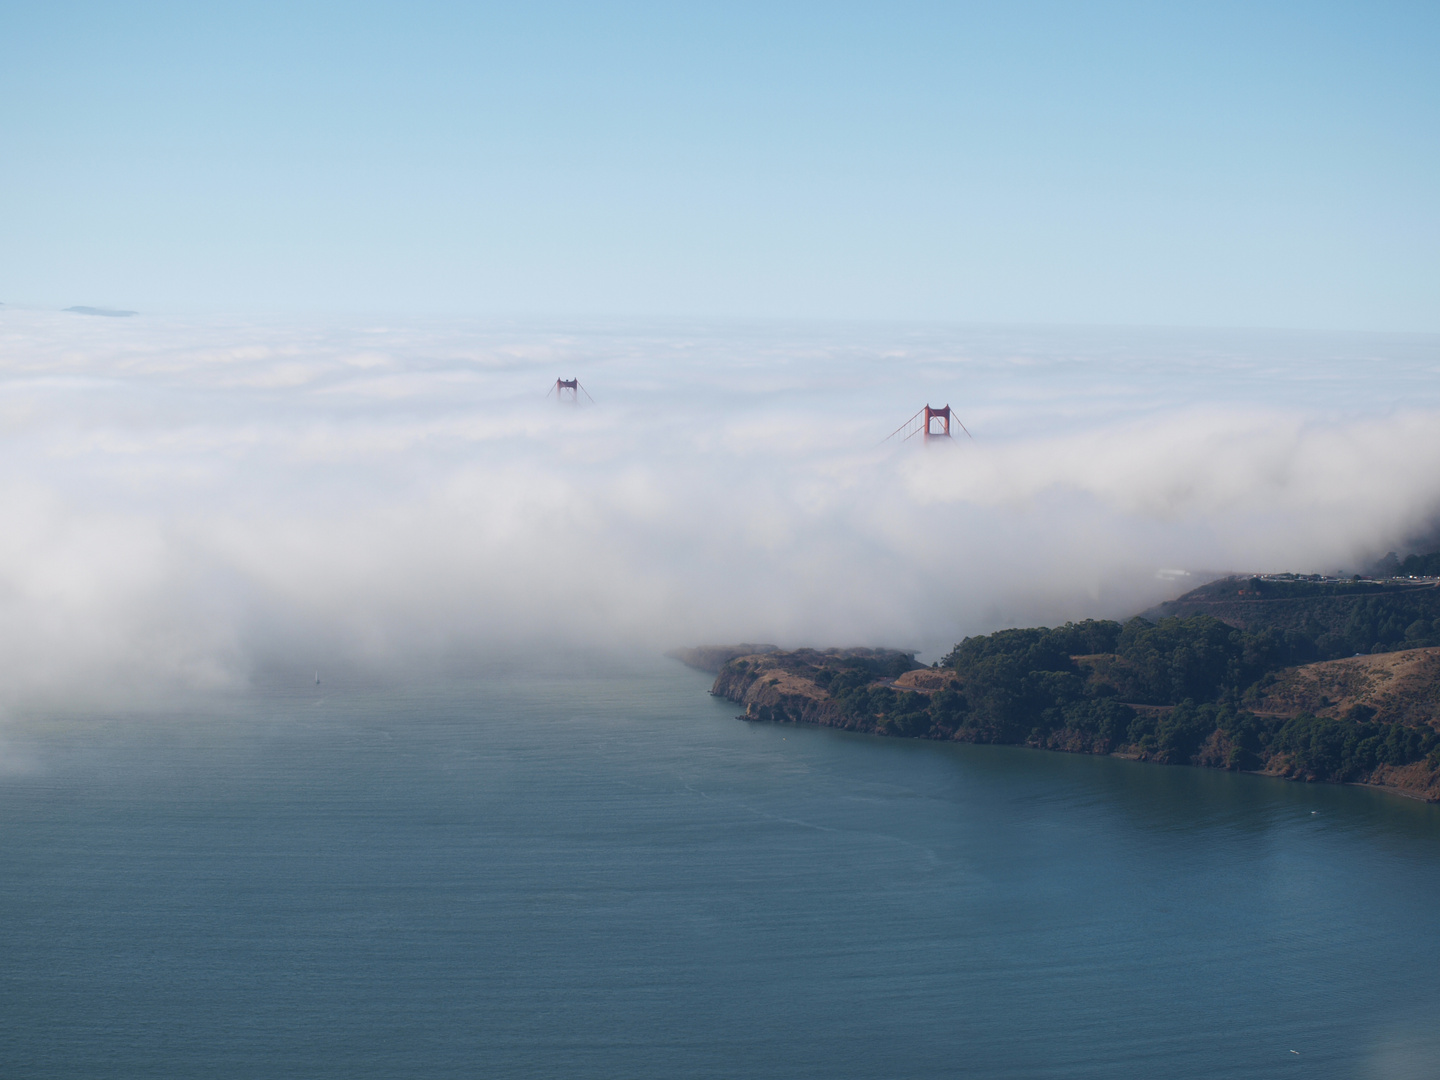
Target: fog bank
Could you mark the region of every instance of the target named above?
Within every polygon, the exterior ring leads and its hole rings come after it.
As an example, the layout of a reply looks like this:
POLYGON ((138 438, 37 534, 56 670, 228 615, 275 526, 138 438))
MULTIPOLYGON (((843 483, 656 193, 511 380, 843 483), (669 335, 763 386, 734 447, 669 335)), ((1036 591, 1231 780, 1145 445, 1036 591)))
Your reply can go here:
POLYGON ((346 325, 134 317, 118 320, 0 310, 0 486, 7 525, 0 533, 0 678, 8 701, 119 700, 164 690, 240 687, 262 670, 360 666, 379 671, 535 649, 662 649, 700 641, 765 640, 788 644, 885 644, 937 654, 964 635, 1021 623, 1129 614, 1190 586, 1175 571, 1350 569, 1430 529, 1440 506, 1440 338, 1069 329, 800 326, 510 326, 456 323, 346 325), (883 438, 923 404, 952 405, 975 437, 930 447, 883 438), (577 376, 596 400, 576 408, 544 396, 555 378, 577 376))

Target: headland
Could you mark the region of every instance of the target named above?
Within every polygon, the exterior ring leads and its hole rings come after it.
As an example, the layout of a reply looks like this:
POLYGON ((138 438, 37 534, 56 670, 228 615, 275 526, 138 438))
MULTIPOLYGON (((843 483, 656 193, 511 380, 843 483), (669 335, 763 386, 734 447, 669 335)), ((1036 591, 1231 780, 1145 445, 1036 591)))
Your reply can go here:
POLYGON ((1440 802, 1440 585, 1433 579, 1328 579, 1294 574, 1221 578, 1125 623, 1104 619, 1008 630, 967 638, 930 668, 917 663, 913 653, 878 648, 780 649, 773 646, 709 646, 670 654, 717 675, 711 693, 744 706, 744 720, 814 724, 883 736, 1003 744, 1251 772, 1297 780, 1371 785, 1425 801, 1440 802))

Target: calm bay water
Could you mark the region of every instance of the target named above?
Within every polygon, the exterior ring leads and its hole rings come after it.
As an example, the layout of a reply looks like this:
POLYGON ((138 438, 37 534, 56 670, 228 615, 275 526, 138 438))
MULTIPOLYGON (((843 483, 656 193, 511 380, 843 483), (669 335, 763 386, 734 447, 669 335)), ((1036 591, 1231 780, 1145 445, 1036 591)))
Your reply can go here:
POLYGON ((8 728, 10 770, 0 775, 0 1076, 85 1077, 1410 1077, 1440 1076, 1440 810, 1372 792, 1004 748, 937 745, 737 722, 733 705, 706 697, 707 677, 669 665, 563 675, 511 672, 410 689, 283 686, 197 716, 28 722, 8 728))

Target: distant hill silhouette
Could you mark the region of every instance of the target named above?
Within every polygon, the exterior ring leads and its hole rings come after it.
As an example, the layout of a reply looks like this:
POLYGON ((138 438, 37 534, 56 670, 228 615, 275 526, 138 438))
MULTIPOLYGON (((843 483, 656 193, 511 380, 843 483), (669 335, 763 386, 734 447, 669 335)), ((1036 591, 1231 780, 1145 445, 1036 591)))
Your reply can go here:
POLYGON ((86 315, 110 317, 126 317, 138 314, 137 311, 102 308, 87 306, 73 306, 63 310, 67 312, 86 315))

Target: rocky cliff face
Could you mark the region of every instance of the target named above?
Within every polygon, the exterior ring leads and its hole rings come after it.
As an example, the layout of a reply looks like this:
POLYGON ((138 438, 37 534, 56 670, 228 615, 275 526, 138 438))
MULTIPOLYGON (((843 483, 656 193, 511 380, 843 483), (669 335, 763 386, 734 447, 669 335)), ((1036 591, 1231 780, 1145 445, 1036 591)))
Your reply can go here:
POLYGON ((737 669, 730 665, 720 673, 711 693, 743 705, 746 719, 817 724, 823 726, 843 726, 843 719, 836 704, 825 691, 811 680, 773 667, 757 664, 747 669, 737 669))
MULTIPOLYGON (((864 673, 866 685, 878 686, 895 685, 909 674, 921 675, 912 654, 890 649, 856 649, 802 650, 732 657, 720 670, 710 693, 745 706, 744 719, 804 723, 874 732, 877 728, 876 717, 847 715, 826 688, 839 673, 864 673)), ((904 688, 929 692, 913 685, 904 688)))

